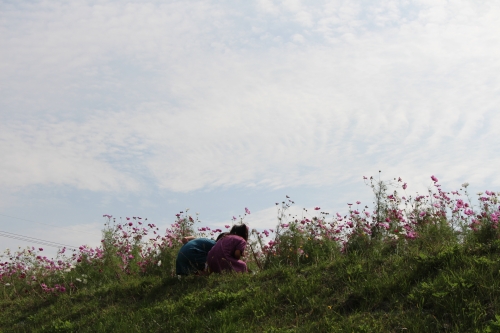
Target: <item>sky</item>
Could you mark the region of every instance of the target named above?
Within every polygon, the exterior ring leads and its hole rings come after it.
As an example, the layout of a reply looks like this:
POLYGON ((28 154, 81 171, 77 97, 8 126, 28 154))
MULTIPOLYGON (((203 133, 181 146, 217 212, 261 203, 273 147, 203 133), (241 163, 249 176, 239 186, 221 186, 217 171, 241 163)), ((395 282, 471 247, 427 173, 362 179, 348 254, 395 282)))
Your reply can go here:
MULTIPOLYGON (((408 184, 407 193, 424 192, 432 183, 429 176, 436 175, 445 189, 456 190, 466 181, 474 191, 499 188, 500 69, 500 3, 491 1, 389 0, 352 1, 342 0, 170 1, 58 0, 0 0, 0 231, 76 246, 98 244, 106 213, 118 217, 140 216, 165 229, 181 210, 199 214, 200 226, 223 226, 249 209, 252 213, 244 218, 251 228, 271 228, 276 225, 276 204, 289 196, 295 201, 294 215, 319 205, 323 211, 346 213, 348 203, 358 200, 370 206, 373 197, 362 176, 402 177, 408 184)), ((33 244, 0 236, 0 250, 33 244)))

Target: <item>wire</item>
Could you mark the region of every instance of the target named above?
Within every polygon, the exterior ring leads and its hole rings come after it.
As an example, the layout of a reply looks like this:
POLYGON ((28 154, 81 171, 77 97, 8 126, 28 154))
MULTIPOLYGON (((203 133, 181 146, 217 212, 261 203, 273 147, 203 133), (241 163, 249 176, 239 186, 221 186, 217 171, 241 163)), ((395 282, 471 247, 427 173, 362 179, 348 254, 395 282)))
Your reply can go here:
POLYGON ((0 231, 0 236, 13 239, 25 241, 39 244, 58 248, 65 247, 71 249, 78 249, 77 247, 69 245, 59 243, 45 240, 27 236, 11 233, 4 231, 0 231))
MULTIPOLYGON (((3 216, 16 219, 34 223, 36 223, 40 224, 57 228, 59 228, 73 231, 74 232, 75 230, 65 227, 58 226, 44 223, 21 218, 16 217, 3 214, 0 213, 0 216, 3 216)), ((84 233, 92 235, 96 235, 95 233, 91 233, 83 231, 78 231, 78 233, 84 233)))
MULTIPOLYGON (((69 247, 68 246, 64 244, 51 241, 44 240, 42 239, 36 238, 29 236, 22 235, 13 233, 0 230, 0 232, 8 234, 14 236, 27 238, 39 241, 41 241, 45 242, 60 245, 65 246, 69 247)), ((73 246, 69 246, 70 247, 72 247, 73 246)))

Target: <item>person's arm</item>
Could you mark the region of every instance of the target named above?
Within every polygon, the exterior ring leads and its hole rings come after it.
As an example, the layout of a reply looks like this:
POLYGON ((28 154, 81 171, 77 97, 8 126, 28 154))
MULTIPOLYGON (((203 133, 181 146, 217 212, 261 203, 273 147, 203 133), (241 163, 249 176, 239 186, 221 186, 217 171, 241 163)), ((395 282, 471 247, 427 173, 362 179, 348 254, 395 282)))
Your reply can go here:
POLYGON ((185 244, 192 240, 196 239, 196 237, 192 236, 185 236, 187 237, 183 237, 181 241, 182 241, 183 244, 185 244))
POLYGON ((239 250, 235 250, 234 257, 238 260, 243 256, 243 252, 239 250))
POLYGON ((244 238, 238 237, 237 236, 237 240, 236 249, 234 253, 234 257, 238 260, 240 260, 241 257, 244 256, 244 251, 246 247, 246 241, 242 239, 244 238))

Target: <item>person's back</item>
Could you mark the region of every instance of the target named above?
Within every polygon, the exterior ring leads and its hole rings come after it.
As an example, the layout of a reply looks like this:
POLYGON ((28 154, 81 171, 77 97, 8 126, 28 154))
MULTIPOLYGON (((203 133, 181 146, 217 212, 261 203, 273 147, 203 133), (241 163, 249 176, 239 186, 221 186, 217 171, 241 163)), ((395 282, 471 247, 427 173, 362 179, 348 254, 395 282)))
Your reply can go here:
POLYGON ((246 245, 245 239, 237 235, 228 235, 217 242, 217 243, 209 252, 207 258, 207 263, 211 272, 219 273, 224 270, 228 271, 245 272, 247 271, 247 264, 235 257, 235 252, 238 251, 243 255, 246 245))
POLYGON ((207 260, 207 255, 216 243, 215 241, 210 239, 204 238, 199 238, 188 241, 181 249, 178 254, 176 261, 176 275, 187 275, 201 271, 205 270, 205 264, 207 260))

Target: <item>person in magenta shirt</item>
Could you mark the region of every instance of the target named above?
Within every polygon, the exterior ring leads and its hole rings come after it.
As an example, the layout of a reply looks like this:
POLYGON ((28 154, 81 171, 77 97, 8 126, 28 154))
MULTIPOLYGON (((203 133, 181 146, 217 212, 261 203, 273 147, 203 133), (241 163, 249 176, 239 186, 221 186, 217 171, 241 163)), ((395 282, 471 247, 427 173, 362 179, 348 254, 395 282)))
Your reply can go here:
POLYGON ((220 273, 224 271, 247 272, 247 266, 245 262, 239 259, 244 255, 244 252, 248 238, 248 227, 244 224, 233 226, 230 232, 215 244, 208 253, 207 258, 207 262, 210 272, 220 273))

